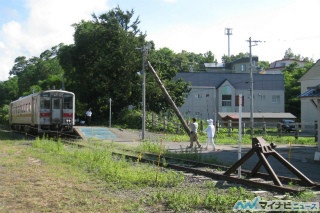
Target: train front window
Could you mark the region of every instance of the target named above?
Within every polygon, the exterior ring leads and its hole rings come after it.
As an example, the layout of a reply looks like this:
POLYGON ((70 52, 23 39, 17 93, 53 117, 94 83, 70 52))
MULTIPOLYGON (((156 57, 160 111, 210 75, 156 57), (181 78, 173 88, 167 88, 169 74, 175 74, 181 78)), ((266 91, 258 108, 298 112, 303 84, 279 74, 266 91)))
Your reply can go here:
POLYGON ((60 109, 60 99, 54 99, 53 102, 53 109, 60 109))
POLYGON ((43 109, 50 109, 50 100, 48 99, 49 100, 43 99, 42 99, 40 103, 40 108, 43 109))
POLYGON ((72 109, 73 105, 73 101, 71 100, 73 100, 72 96, 66 96, 64 97, 64 101, 63 105, 64 109, 72 109))

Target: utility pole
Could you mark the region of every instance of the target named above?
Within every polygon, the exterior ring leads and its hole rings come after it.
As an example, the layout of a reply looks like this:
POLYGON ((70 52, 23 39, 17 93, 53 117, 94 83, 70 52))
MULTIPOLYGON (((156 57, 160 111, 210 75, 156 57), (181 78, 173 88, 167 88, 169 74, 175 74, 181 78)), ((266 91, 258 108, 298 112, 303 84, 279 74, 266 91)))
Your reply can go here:
POLYGON ((148 52, 148 51, 151 47, 151 45, 152 44, 148 43, 141 48, 136 48, 137 50, 141 50, 142 52, 142 74, 143 78, 142 87, 142 140, 146 139, 145 138, 145 131, 146 111, 146 107, 145 109, 146 103, 146 78, 145 65, 148 52))
POLYGON ((111 108, 111 104, 112 100, 113 99, 109 98, 109 128, 111 128, 111 111, 112 113, 111 108))
POLYGON ((228 37, 228 57, 230 57, 230 35, 232 35, 232 28, 225 28, 225 35, 229 36, 228 37))
POLYGON ((250 102, 250 123, 251 137, 253 137, 254 133, 254 125, 253 108, 253 77, 252 60, 252 46, 256 46, 258 42, 262 42, 258 40, 256 40, 252 41, 250 36, 249 40, 247 40, 249 43, 249 48, 250 66, 250 102), (253 43, 255 44, 252 44, 253 43))
MULTIPOLYGON (((242 144, 242 94, 239 94, 239 116, 238 133, 238 160, 242 159, 241 158, 242 144)), ((238 171, 238 178, 241 178, 241 166, 239 166, 238 171)))

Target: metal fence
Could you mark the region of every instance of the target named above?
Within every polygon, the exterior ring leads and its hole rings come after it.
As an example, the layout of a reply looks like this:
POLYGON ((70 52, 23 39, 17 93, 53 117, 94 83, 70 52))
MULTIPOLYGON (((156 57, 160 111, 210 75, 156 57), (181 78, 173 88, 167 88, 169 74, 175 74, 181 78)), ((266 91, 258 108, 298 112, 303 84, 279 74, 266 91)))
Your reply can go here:
MULTIPOLYGON (((283 128, 284 123, 278 122, 254 122, 254 134, 263 135, 288 136, 293 136, 297 139, 300 137, 315 137, 316 142, 318 137, 317 130, 318 126, 316 120, 313 124, 307 123, 301 123, 297 122, 292 124, 295 127, 289 131, 283 128)), ((184 134, 185 132, 182 125, 178 119, 170 118, 166 116, 159 116, 153 113, 148 113, 146 117, 146 124, 148 129, 161 132, 169 133, 184 134)), ((229 121, 217 120, 215 126, 217 132, 228 134, 230 136, 233 134, 238 134, 239 130, 239 122, 230 120, 229 121)), ((242 135, 250 134, 250 122, 242 122, 242 130, 241 128, 242 135)), ((199 132, 206 128, 207 122, 199 119, 199 132)))

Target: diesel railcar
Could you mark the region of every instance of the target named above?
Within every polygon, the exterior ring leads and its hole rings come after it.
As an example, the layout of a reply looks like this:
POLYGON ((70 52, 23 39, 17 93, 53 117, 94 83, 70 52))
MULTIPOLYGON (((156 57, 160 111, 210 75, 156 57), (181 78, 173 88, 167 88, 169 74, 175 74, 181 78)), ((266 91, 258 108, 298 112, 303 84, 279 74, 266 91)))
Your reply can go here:
POLYGON ((75 120, 75 97, 74 93, 68 91, 60 90, 46 90, 23 97, 10 103, 9 112, 9 124, 12 129, 20 131, 30 132, 45 133, 49 133, 53 131, 66 132, 73 132, 73 128, 75 120))

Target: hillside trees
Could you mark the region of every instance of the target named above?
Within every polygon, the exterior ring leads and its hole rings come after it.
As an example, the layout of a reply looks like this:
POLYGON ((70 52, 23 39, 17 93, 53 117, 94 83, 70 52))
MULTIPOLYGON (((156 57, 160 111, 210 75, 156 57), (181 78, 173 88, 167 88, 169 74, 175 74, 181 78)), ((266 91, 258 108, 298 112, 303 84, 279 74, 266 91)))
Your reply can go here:
MULTIPOLYGON (((142 76, 137 74, 142 70, 142 52, 138 49, 147 43, 145 40, 146 35, 139 30, 138 25, 140 22, 138 18, 133 19, 134 11, 123 11, 118 7, 108 12, 99 16, 93 15, 93 20, 89 21, 82 21, 75 25, 74 45, 65 46, 60 49, 59 54, 59 60, 65 71, 66 85, 70 90, 75 92, 78 101, 77 106, 77 110, 79 114, 84 113, 87 108, 92 107, 96 116, 107 117, 109 99, 112 98, 112 109, 115 119, 121 111, 132 105, 138 108, 141 106, 142 94, 142 76)), ((172 78, 174 77, 179 69, 170 67, 177 64, 174 52, 169 56, 161 59, 162 51, 158 53, 154 49, 154 43, 152 48, 149 52, 150 61, 166 59, 160 63, 166 64, 161 71, 161 75, 166 86, 173 85, 170 90, 174 97, 178 100, 186 88, 182 82, 175 85, 172 78)), ((168 109, 168 106, 151 75, 147 72, 146 90, 147 110, 151 110, 157 112, 168 109)), ((181 100, 178 104, 182 104, 181 100)))
MULTIPOLYGON (((9 72, 10 76, 14 75, 17 79, 18 92, 18 96, 28 95, 34 91, 37 91, 47 89, 51 89, 55 88, 57 89, 61 89, 62 81, 63 70, 56 56, 58 51, 62 44, 52 47, 52 48, 41 53, 39 57, 33 57, 28 59, 24 56, 20 56, 15 59, 15 63, 13 67, 9 72)), ((14 78, 8 80, 10 81, 17 80, 14 78)))

